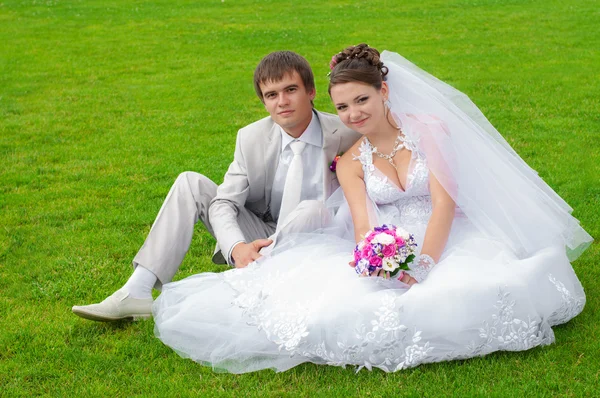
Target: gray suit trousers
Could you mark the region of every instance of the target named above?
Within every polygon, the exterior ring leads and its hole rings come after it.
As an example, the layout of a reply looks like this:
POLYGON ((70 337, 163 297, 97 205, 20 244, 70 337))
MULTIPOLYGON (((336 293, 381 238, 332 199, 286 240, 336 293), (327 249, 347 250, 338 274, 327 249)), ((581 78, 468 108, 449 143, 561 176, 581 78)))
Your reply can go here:
MULTIPOLYGON (((193 235, 195 225, 199 220, 204 224, 210 234, 214 236, 208 216, 208 206, 217 193, 217 184, 203 175, 193 172, 185 172, 180 174, 171 188, 159 212, 143 245, 133 260, 133 267, 140 265, 154 273, 162 284, 170 282, 180 266, 190 246, 193 235)), ((247 209, 239 209, 238 221, 245 238, 249 241, 270 236, 276 229, 275 223, 265 223, 247 209)), ((218 262, 225 264, 225 258, 218 262)))
MULTIPOLYGON (((171 188, 159 212, 143 245, 133 260, 133 267, 140 265, 154 273, 158 278, 158 285, 170 282, 180 266, 191 244, 195 224, 200 221, 204 224, 210 234, 214 236, 208 215, 208 206, 217 193, 217 184, 201 174, 194 172, 185 172, 180 174, 171 188)), ((275 222, 265 222, 246 208, 239 209, 237 220, 247 242, 270 237, 275 243, 260 252, 266 255, 281 237, 286 233, 307 232, 320 228, 329 222, 329 214, 320 201, 307 201, 301 203, 284 221, 277 232, 275 222)), ((216 257, 215 262, 226 264, 225 257, 216 257)))

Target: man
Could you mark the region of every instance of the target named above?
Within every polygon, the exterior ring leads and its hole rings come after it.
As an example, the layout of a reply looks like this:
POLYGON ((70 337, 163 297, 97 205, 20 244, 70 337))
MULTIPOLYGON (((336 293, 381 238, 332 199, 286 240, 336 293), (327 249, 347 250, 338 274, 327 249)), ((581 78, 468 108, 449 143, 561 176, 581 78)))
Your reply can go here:
POLYGON ((254 73, 254 88, 270 116, 244 127, 238 132, 234 157, 220 187, 199 173, 185 172, 178 177, 166 198, 146 240, 133 261, 134 272, 125 285, 101 303, 84 306, 74 306, 72 312, 84 318, 99 321, 111 321, 129 318, 146 318, 151 316, 152 288, 171 281, 189 248, 195 223, 200 219, 217 241, 213 262, 244 267, 268 252, 282 235, 295 232, 307 232, 320 228, 327 222, 323 202, 339 185, 334 172, 328 169, 335 156, 347 150, 359 137, 358 133, 346 128, 336 116, 314 110, 312 103, 316 93, 312 70, 304 58, 290 51, 280 51, 269 54, 261 60, 254 73))

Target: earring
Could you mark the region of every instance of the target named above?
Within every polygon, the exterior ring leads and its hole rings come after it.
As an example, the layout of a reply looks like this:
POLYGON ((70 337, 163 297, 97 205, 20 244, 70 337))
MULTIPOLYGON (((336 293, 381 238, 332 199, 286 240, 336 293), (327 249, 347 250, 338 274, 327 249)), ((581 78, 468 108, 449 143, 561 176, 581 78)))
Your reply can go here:
POLYGON ((391 104, 389 100, 390 99, 386 99, 382 101, 384 108, 384 116, 387 118, 388 115, 390 110, 391 110, 391 104))

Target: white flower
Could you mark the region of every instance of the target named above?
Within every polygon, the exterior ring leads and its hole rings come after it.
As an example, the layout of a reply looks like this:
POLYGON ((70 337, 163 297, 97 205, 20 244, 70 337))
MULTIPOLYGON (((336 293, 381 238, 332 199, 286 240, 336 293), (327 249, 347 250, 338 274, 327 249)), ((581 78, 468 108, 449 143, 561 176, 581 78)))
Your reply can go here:
POLYGON ((373 239, 372 243, 379 243, 383 245, 387 245, 395 243, 395 238, 390 235, 386 233, 381 233, 373 239))
POLYGON ((410 234, 405 230, 401 228, 397 228, 395 231, 396 235, 401 237, 406 241, 410 238, 410 234))
POLYGON ((397 263, 395 262, 393 257, 384 257, 382 260, 382 266, 383 270, 388 271, 394 271, 397 267, 397 263))

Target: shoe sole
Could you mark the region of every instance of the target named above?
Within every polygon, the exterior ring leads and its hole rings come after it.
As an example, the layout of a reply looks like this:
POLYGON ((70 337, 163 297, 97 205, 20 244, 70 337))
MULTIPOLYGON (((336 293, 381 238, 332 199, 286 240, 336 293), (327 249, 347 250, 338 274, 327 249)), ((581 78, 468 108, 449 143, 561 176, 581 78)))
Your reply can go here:
POLYGON ((102 315, 92 313, 76 309, 72 309, 72 312, 76 315, 82 318, 94 321, 105 322, 110 322, 124 320, 134 320, 132 321, 150 319, 152 316, 152 314, 142 314, 128 315, 120 317, 113 317, 102 315))

